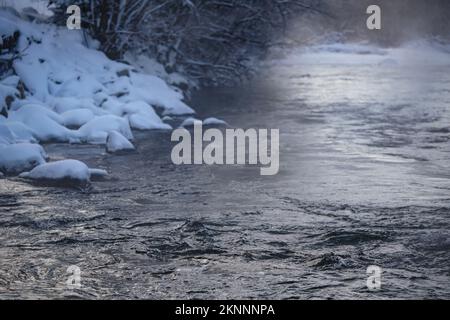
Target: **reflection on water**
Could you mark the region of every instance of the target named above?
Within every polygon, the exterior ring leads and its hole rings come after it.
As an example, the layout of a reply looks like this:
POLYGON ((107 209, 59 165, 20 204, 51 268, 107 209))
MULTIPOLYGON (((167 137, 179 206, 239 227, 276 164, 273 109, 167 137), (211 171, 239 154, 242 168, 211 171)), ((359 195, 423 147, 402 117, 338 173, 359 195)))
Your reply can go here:
POLYGON ((241 88, 204 90, 191 101, 201 116, 219 116, 237 128, 280 128, 280 173, 273 177, 260 177, 258 167, 239 167, 175 166, 170 163, 169 133, 137 133, 138 153, 122 156, 110 156, 97 146, 47 145, 46 149, 53 158, 71 157, 111 171, 111 178, 94 182, 92 191, 87 192, 30 186, 17 179, 0 180, 0 258, 0 297, 5 298, 24 297, 149 298, 449 298, 450 206, 450 67, 445 64, 405 65, 400 57, 387 52, 344 52, 334 49, 312 56, 305 55, 270 64, 259 80, 241 88), (382 291, 370 292, 366 287, 366 269, 370 264, 383 267, 382 291), (82 271, 82 290, 68 290, 65 285, 69 265, 78 265, 82 271), (353 63, 342 63, 342 54, 351 54, 353 63))

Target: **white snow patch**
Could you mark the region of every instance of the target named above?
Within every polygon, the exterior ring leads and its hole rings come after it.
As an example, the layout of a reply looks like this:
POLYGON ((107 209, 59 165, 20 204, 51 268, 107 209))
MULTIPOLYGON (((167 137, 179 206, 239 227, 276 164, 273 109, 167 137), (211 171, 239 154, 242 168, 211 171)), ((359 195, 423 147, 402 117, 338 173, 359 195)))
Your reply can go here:
POLYGON ((90 182, 90 171, 86 164, 77 160, 62 160, 60 161, 52 162, 39 165, 29 172, 20 173, 20 177, 35 180, 74 180, 80 182, 90 182))
POLYGON ((146 103, 142 101, 134 101, 136 102, 131 102, 124 105, 123 108, 124 113, 128 115, 128 117, 131 127, 135 129, 142 130, 158 129, 169 130, 173 128, 169 125, 164 123, 156 113, 151 106, 146 103))
POLYGON ((111 131, 108 135, 106 143, 106 148, 107 152, 113 153, 121 151, 130 151, 135 150, 135 148, 131 142, 121 134, 119 132, 115 131, 111 131))
POLYGON ((76 127, 78 128, 89 122, 95 116, 93 112, 91 110, 87 109, 74 109, 72 110, 64 112, 66 113, 61 114, 61 116, 63 123, 66 127, 76 127))
POLYGON ((2 83, 0 83, 0 109, 5 103, 5 99, 9 96, 14 97, 19 95, 19 94, 18 90, 14 87, 9 85, 6 85, 2 83))
MULTIPOLYGON (((36 138, 36 133, 30 128, 21 122, 7 120, 3 123, 11 132, 13 136, 16 143, 28 142, 29 143, 37 143, 38 141, 36 138)), ((0 141, 1 139, 2 134, 0 132, 0 141)))
POLYGON ((40 141, 52 141, 69 142, 77 138, 76 132, 68 129, 62 125, 63 121, 61 116, 46 108, 38 105, 25 105, 16 111, 10 112, 8 120, 9 119, 13 121, 21 122, 33 130, 40 141))
POLYGON ((91 179, 96 178, 103 178, 107 176, 108 176, 108 172, 106 170, 100 169, 91 169, 90 167, 89 171, 91 179))
POLYGON ((19 173, 33 168, 38 165, 45 163, 47 156, 44 150, 41 146, 36 144, 21 143, 19 144, 0 145, 0 170, 1 172, 10 174, 19 173))
POLYGON ((195 123, 202 123, 202 121, 198 119, 192 117, 188 117, 190 118, 186 118, 181 124, 180 127, 189 127, 194 126, 195 123))
POLYGON ((217 118, 211 117, 204 120, 203 121, 203 125, 207 126, 211 126, 215 125, 220 126, 226 126, 228 125, 227 122, 224 121, 217 118))
POLYGON ((134 140, 129 124, 127 120, 117 116, 111 115, 97 117, 87 123, 81 127, 78 131, 80 138, 84 141, 95 144, 105 144, 107 139, 108 133, 111 131, 117 131, 129 140, 134 140))

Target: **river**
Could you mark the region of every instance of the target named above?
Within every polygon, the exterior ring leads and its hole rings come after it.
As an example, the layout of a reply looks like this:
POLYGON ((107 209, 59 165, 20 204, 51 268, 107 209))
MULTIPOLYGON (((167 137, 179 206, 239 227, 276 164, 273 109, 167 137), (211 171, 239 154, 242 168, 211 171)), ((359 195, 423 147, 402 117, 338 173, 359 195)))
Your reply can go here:
POLYGON ((170 159, 170 132, 135 132, 137 153, 123 155, 108 155, 101 146, 52 144, 44 145, 52 160, 74 158, 110 172, 109 178, 94 182, 89 190, 65 189, 31 185, 17 178, 0 179, 0 298, 199 299, 337 299, 450 298, 450 63, 403 64, 400 57, 391 58, 386 52, 344 51, 327 48, 324 55, 308 54, 267 62, 258 78, 236 88, 210 88, 196 93, 190 102, 201 118, 216 116, 239 128, 280 128, 280 173, 275 176, 260 176, 258 166, 174 166, 170 159), (382 268, 381 289, 373 292, 366 287, 367 269, 371 264, 382 268), (81 269, 81 288, 67 288, 67 268, 73 264, 81 269))

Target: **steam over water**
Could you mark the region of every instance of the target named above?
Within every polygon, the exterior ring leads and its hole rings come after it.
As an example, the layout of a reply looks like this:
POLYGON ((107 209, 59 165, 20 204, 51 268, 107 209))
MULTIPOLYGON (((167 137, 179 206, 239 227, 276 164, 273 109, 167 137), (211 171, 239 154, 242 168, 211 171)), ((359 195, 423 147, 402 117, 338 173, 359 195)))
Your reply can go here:
POLYGON ((401 49, 389 50, 367 46, 337 45, 317 46, 295 51, 287 57, 270 61, 265 65, 267 71, 250 85, 237 88, 204 90, 191 102, 203 115, 220 117, 237 128, 280 128, 280 173, 273 177, 261 177, 257 167, 173 166, 170 160, 169 133, 137 133, 139 153, 123 156, 109 156, 100 147, 52 145, 45 146, 53 159, 64 157, 85 161, 93 167, 103 167, 113 174, 111 179, 93 182, 93 189, 85 192, 32 186, 17 179, 0 180, 0 298, 47 298, 62 297, 107 298, 383 298, 450 298, 450 54, 445 46, 414 43, 401 49), (381 291, 372 292, 366 288, 366 267, 376 265, 383 269, 381 291), (82 289, 66 289, 66 268, 71 265, 80 266, 82 289))

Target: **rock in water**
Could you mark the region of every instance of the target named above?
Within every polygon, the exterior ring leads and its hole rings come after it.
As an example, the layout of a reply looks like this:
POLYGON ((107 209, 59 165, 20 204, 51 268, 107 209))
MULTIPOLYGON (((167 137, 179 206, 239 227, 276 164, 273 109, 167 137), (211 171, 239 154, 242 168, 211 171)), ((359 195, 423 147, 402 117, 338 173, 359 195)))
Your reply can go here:
POLYGON ((17 174, 27 170, 31 170, 38 165, 45 163, 47 156, 43 148, 39 145, 35 144, 23 143, 17 144, 0 144, 0 171, 6 174, 17 174))
POLYGON ((217 118, 211 117, 212 118, 208 118, 203 121, 203 125, 208 126, 228 126, 228 124, 224 121, 217 118))
POLYGON ((29 172, 22 173, 20 177, 33 180, 45 184, 68 186, 84 186, 90 184, 90 170, 85 163, 75 160, 62 160, 54 162, 40 165, 29 172))
POLYGON ((106 144, 106 148, 107 152, 111 153, 122 152, 131 151, 135 150, 135 148, 131 142, 121 134, 116 131, 112 131, 108 133, 106 144))

